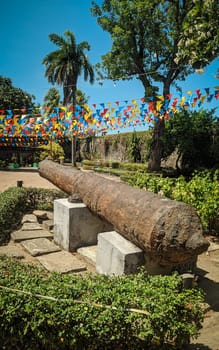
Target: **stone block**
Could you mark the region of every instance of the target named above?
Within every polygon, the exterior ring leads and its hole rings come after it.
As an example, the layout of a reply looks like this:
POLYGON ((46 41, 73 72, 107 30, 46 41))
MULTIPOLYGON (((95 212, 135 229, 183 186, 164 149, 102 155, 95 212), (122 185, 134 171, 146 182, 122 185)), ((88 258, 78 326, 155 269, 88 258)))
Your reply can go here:
POLYGON ((92 245, 94 246, 82 247, 77 250, 77 253, 81 255, 83 257, 87 259, 94 265, 96 265, 96 259, 97 247, 96 245, 92 245))
POLYGON ((60 251, 61 250, 60 247, 59 247, 52 242, 46 238, 36 238, 38 239, 33 239, 22 241, 21 244, 31 255, 35 257, 40 255, 47 254, 54 252, 60 251))
POLYGON ((45 220, 44 222, 43 220, 42 226, 43 228, 49 231, 53 230, 54 224, 53 220, 45 220))
POLYGON ((10 245, 0 246, 0 255, 5 255, 9 256, 13 258, 19 259, 23 259, 24 257, 24 252, 22 248, 19 245, 9 244, 10 245))
POLYGON ((83 263, 73 255, 71 253, 63 251, 59 251, 61 252, 52 253, 44 255, 37 257, 37 259, 48 271, 53 272, 64 273, 85 271, 87 266, 83 263))
POLYGON ((33 231, 29 230, 25 231, 24 230, 20 230, 18 231, 14 231, 11 235, 11 237, 12 241, 16 242, 20 242, 24 240, 34 239, 39 238, 45 238, 52 239, 53 237, 53 236, 50 232, 43 230, 37 230, 33 231))
POLYGON ((23 224, 26 223, 37 223, 37 217, 35 215, 31 214, 27 214, 25 215, 24 215, 21 223, 23 224))
POLYGON ((138 272, 138 268, 144 264, 144 254, 142 250, 126 239, 115 231, 110 231, 112 232, 100 233, 98 236, 98 241, 96 261, 96 271, 101 274, 112 275, 116 275, 129 274, 138 272))
POLYGON ((42 226, 41 228, 40 224, 32 222, 25 222, 22 226, 21 230, 26 231, 31 231, 42 230, 42 226))
POLYGON ((34 214, 37 218, 37 219, 41 220, 45 220, 48 219, 48 216, 46 211, 40 210, 34 210, 33 212, 33 216, 34 214))
POLYGON ((97 244, 97 233, 108 231, 112 229, 112 225, 104 221, 94 214, 87 208, 85 204, 81 203, 71 203, 66 199, 58 199, 54 201, 54 240, 59 246, 68 251, 72 252, 76 251, 80 247, 93 245, 97 244))

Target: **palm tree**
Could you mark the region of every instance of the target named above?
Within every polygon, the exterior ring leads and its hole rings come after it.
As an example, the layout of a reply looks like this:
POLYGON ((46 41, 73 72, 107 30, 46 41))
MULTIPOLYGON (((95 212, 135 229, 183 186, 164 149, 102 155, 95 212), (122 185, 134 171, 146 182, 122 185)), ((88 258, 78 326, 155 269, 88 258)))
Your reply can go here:
MULTIPOLYGON (((60 48, 46 55, 42 62, 46 67, 45 75, 48 79, 49 82, 53 84, 57 83, 59 85, 63 86, 63 104, 65 105, 69 103, 73 103, 73 111, 76 104, 76 95, 78 78, 83 74, 85 82, 89 79, 91 85, 94 81, 94 71, 92 65, 90 64, 86 54, 83 52, 86 50, 90 51, 90 45, 85 40, 77 45, 74 34, 68 30, 64 32, 64 37, 54 34, 49 34, 50 41, 60 48)), ((73 136, 72 141, 72 164, 76 165, 75 164, 75 141, 73 136)))
POLYGON ((49 113, 54 107, 57 107, 59 105, 60 97, 59 91, 55 88, 50 88, 47 92, 45 96, 44 97, 44 107, 48 108, 49 109, 49 113))
POLYGON ((91 84, 94 82, 94 71, 92 65, 90 64, 86 54, 83 52, 86 50, 90 51, 90 45, 85 40, 77 45, 74 34, 68 30, 64 32, 64 37, 54 34, 49 34, 50 41, 60 48, 46 55, 42 62, 46 67, 45 75, 48 79, 49 82, 53 84, 57 83, 59 85, 63 86, 63 104, 72 103, 74 107, 76 103, 76 96, 77 84, 79 76, 84 72, 84 80, 87 81, 88 79, 91 84))

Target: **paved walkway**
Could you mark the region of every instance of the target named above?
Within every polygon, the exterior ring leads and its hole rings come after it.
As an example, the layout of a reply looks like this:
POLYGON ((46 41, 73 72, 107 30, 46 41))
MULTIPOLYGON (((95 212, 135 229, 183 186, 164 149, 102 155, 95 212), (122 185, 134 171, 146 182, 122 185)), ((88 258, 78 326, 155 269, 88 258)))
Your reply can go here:
POLYGON ((26 187, 46 188, 50 189, 57 189, 57 187, 47 180, 41 177, 38 172, 38 169, 34 168, 30 168, 26 167, 28 168, 21 168, 5 171, 4 170, 0 170, 0 192, 4 192, 7 188, 12 187, 16 187, 17 185, 17 181, 23 181, 23 186, 26 187))
POLYGON ((5 254, 14 258, 20 259, 24 262, 41 265, 50 272, 67 273, 75 273, 88 271, 91 272, 95 272, 95 267, 92 262, 79 253, 71 253, 63 250, 53 242, 53 220, 51 212, 35 210, 32 214, 24 215, 21 227, 16 231, 12 232, 9 244, 4 246, 0 246, 0 255, 5 254))

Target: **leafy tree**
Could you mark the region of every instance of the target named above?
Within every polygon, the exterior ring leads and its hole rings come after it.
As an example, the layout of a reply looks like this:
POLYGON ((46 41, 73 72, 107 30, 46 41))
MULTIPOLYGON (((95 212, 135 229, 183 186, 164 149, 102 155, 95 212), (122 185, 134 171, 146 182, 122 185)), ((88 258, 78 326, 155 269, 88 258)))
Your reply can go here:
POLYGON ((35 97, 19 88, 13 86, 12 81, 10 78, 4 77, 0 75, 0 109, 8 110, 19 109, 23 109, 29 108, 33 106, 33 101, 32 101, 35 97))
POLYGON ((140 142, 140 138, 137 134, 135 130, 131 135, 128 144, 128 149, 129 161, 136 163, 137 162, 141 161, 141 153, 140 142))
MULTIPOLYGON (((45 75, 48 79, 49 82, 53 84, 56 83, 59 85, 63 86, 63 104, 73 103, 73 109, 76 105, 76 98, 77 84, 79 76, 83 73, 84 79, 86 82, 89 79, 90 84, 94 82, 94 72, 93 68, 88 59, 84 51, 86 50, 90 50, 90 45, 85 40, 77 45, 74 34, 68 30, 64 32, 64 37, 60 36, 56 34, 50 34, 49 37, 52 43, 59 47, 59 49, 50 53, 44 58, 42 62, 46 67, 45 75)), ((75 164, 75 139, 73 136, 72 141, 72 163, 75 164)))
MULTIPOLYGON (((162 0, 104 0, 101 6, 92 1, 91 13, 96 17, 99 25, 110 34, 112 41, 111 51, 102 56, 102 62, 97 66, 100 77, 116 80, 121 79, 131 79, 136 76, 144 86, 146 97, 151 97, 155 102, 158 97, 158 91, 157 82, 162 84, 162 95, 165 101, 170 92, 170 87, 178 81, 183 80, 198 68, 203 68, 217 57, 219 52, 219 32, 218 27, 219 5, 218 0, 181 0, 174 0, 170 1, 162 0)), ((163 118, 156 118, 155 123, 149 163, 149 170, 159 170, 163 151, 162 137, 165 129, 165 122, 163 118)))
POLYGON ((176 163, 177 169, 181 172, 188 174, 193 172, 195 169, 204 168, 211 168, 219 164, 219 133, 218 120, 214 114, 214 110, 209 111, 203 110, 198 111, 183 111, 175 114, 173 118, 166 122, 165 132, 163 137, 164 149, 163 158, 168 157, 176 148, 178 152, 178 157, 176 163))

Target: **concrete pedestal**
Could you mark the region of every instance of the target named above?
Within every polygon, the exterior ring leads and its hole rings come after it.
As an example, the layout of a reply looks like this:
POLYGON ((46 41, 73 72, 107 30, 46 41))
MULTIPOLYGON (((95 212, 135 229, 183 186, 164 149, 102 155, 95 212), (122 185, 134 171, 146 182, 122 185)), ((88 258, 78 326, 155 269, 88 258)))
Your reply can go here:
POLYGON ((112 229, 112 225, 104 221, 95 215, 87 208, 85 204, 81 203, 71 203, 66 199, 58 199, 54 201, 54 240, 56 244, 57 244, 65 250, 72 252, 81 247, 84 246, 94 245, 97 244, 97 233, 108 231, 112 229))
POLYGON ((96 261, 96 271, 101 274, 112 275, 116 275, 129 274, 138 272, 138 268, 144 264, 144 255, 142 250, 126 239, 115 231, 110 231, 112 232, 100 233, 98 236, 98 241, 96 261))

